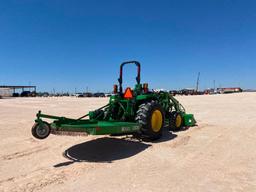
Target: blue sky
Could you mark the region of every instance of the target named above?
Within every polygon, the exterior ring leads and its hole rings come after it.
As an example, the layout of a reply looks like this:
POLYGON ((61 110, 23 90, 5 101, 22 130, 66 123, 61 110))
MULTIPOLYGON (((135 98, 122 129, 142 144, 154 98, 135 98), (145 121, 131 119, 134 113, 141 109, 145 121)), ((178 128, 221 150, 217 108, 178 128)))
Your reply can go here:
MULTIPOLYGON (((142 65, 142 82, 148 82, 151 88, 157 88, 176 89, 188 87, 195 87, 197 72, 201 72, 200 89, 213 87, 213 80, 217 81, 215 86, 240 86, 244 88, 256 88, 256 0, 160 0, 156 1, 142 0, 101 0, 80 1, 50 0, 18 0, 0 1, 0 84, 13 85, 34 84, 42 91, 68 91, 74 92, 75 88, 79 91, 84 91, 88 86, 90 91, 107 91, 112 89, 112 85, 117 82, 119 65, 122 61, 131 60, 139 60, 142 65)), ((135 67, 127 66, 124 75, 126 84, 133 86, 134 82, 133 78, 136 72, 135 67)))

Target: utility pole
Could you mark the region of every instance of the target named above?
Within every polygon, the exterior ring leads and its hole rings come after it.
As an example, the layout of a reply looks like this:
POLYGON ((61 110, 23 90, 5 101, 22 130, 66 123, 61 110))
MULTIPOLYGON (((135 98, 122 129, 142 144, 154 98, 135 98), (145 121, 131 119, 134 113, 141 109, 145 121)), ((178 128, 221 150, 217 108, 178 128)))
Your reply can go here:
POLYGON ((199 84, 200 76, 200 72, 199 72, 197 77, 196 88, 196 92, 200 91, 199 90, 199 84))

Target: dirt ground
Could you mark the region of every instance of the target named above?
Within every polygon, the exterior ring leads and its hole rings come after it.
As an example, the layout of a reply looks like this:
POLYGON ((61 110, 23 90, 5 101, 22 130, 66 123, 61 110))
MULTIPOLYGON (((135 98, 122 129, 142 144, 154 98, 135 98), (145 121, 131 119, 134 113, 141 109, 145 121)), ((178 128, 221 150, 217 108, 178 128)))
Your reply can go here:
POLYGON ((231 191, 256 192, 256 93, 243 93, 238 94, 203 96, 181 96, 177 97, 189 112, 194 114, 198 122, 198 126, 183 131, 172 133, 166 130, 163 139, 153 143, 140 142, 129 137, 88 136, 88 137, 77 136, 75 137, 50 135, 46 140, 37 140, 32 137, 31 130, 36 112, 40 109, 45 113, 74 117, 79 117, 87 112, 103 105, 108 102, 108 98, 16 98, 0 100, 0 192, 25 191, 45 191, 49 192, 66 191, 86 191, 90 192, 97 191, 168 191, 201 192, 231 191), (65 153, 80 161, 73 161, 64 157, 65 153))

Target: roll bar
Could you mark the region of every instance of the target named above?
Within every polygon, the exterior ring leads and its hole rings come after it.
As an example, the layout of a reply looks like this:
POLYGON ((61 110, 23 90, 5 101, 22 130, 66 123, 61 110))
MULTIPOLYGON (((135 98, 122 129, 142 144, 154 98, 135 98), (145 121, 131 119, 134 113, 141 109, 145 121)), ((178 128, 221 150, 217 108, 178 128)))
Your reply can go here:
POLYGON ((119 84, 119 93, 122 93, 123 92, 122 88, 123 90, 122 86, 123 80, 123 69, 124 65, 131 64, 135 64, 137 67, 137 76, 136 78, 137 84, 140 84, 140 78, 141 66, 139 62, 137 61, 128 61, 121 63, 120 68, 120 75, 118 80, 119 84))

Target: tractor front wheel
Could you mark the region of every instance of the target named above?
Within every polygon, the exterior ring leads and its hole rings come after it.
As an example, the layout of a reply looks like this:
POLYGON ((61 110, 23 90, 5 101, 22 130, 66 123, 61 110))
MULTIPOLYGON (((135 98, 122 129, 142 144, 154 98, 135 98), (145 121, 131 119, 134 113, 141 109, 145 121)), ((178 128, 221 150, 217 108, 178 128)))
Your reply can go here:
POLYGON ((31 131, 33 136, 38 139, 44 139, 48 137, 51 131, 51 129, 50 125, 46 122, 43 122, 39 123, 35 123, 33 126, 31 131))
POLYGON ((142 138, 148 139, 150 140, 154 140, 158 139, 162 136, 162 132, 164 124, 164 113, 163 109, 161 105, 155 101, 153 101, 151 102, 145 103, 139 106, 139 108, 137 112, 135 120, 140 124, 141 124, 141 134, 142 138))
POLYGON ((169 129, 172 131, 177 131, 181 130, 181 129, 183 126, 183 119, 181 114, 175 111, 171 113, 170 116, 169 125, 169 129))

